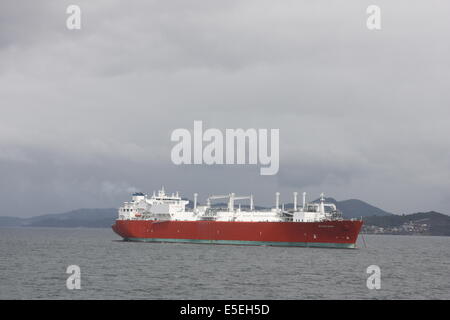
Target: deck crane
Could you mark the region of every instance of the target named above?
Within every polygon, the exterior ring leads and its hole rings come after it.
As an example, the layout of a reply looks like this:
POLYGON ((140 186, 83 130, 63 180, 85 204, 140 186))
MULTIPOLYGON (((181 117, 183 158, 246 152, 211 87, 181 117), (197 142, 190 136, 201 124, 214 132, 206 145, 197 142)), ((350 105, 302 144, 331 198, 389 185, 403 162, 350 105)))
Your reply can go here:
POLYGON ((240 196, 232 198, 235 200, 250 200, 250 211, 253 211, 254 209, 253 195, 249 195, 251 196, 240 196))
POLYGON ((237 200, 244 200, 249 199, 250 201, 250 210, 253 211, 254 209, 253 195, 247 196, 241 196, 235 197, 235 193, 231 193, 227 195, 214 195, 207 198, 207 206, 211 208, 211 200, 222 199, 229 199, 228 203, 228 207, 229 211, 234 211, 234 201, 237 200))
POLYGON ((231 209, 233 205, 231 198, 232 199, 233 195, 232 197, 233 194, 230 194, 226 195, 217 195, 209 196, 207 199, 207 207, 211 207, 211 200, 224 199, 230 198, 229 199, 228 207, 231 211, 230 207, 231 209))

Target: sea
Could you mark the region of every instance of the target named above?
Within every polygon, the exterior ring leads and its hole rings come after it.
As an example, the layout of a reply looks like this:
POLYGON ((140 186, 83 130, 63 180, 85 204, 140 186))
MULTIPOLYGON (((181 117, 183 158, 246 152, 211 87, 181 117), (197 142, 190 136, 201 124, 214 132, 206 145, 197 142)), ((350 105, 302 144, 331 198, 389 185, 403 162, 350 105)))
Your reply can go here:
POLYGON ((341 249, 285 247, 163 243, 140 243, 123 241, 109 229, 81 228, 0 228, 0 299, 234 299, 450 299, 450 237, 424 236, 359 235, 357 249, 341 249), (79 273, 79 289, 74 288, 73 271, 69 266, 77 266, 79 273))

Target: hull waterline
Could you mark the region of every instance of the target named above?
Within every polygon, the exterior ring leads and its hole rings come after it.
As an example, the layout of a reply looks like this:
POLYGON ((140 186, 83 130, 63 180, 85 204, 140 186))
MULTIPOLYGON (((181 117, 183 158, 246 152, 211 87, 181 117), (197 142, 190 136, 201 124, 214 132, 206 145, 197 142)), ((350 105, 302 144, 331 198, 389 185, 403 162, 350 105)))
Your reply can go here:
POLYGON ((314 222, 247 222, 225 221, 160 221, 138 220, 117 220, 112 228, 117 234, 127 241, 211 244, 246 245, 285 246, 310 247, 345 248, 355 248, 357 238, 363 222, 359 220, 345 220, 314 222))

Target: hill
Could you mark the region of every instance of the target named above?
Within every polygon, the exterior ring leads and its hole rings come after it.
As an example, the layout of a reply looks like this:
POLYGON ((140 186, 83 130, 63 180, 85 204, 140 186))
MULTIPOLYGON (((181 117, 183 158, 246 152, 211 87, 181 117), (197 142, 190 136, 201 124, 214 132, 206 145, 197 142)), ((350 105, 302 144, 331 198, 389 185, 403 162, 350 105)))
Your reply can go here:
MULTIPOLYGON (((444 214, 432 211, 417 213, 406 215, 395 215, 373 206, 363 201, 355 199, 340 201, 330 198, 325 198, 326 202, 335 203, 338 209, 341 210, 346 218, 358 218, 362 216, 364 221, 363 232, 367 233, 388 234, 410 234, 439 235, 450 236, 450 217, 444 214)), ((37 216, 30 218, 6 217, 0 217, 0 227, 88 227, 109 228, 117 217, 117 209, 111 208, 103 209, 80 209, 58 214, 49 214, 37 216)), ((226 208, 227 203, 218 203, 213 206, 226 208)), ((284 205, 286 209, 293 208, 293 203, 284 205)), ((263 210, 267 208, 257 206, 256 210, 263 210)), ((242 208, 248 208, 248 205, 242 205, 242 208)), ((192 208, 192 202, 187 206, 192 208)))
MULTIPOLYGON (((80 209, 62 213, 41 215, 30 218, 4 217, 0 217, 0 226, 9 227, 18 227, 22 226, 27 227, 110 227, 114 222, 117 216, 117 209, 110 208, 104 209, 80 209)), ((393 215, 383 210, 375 207, 363 201, 354 199, 341 201, 337 201, 332 198, 325 198, 326 202, 335 203, 338 209, 341 210, 346 218, 357 218, 375 215, 379 216, 386 215, 393 215)), ((227 208, 227 203, 215 203, 212 207, 221 208, 227 208)), ((255 206, 255 210, 266 210, 270 208, 261 206, 255 206)), ((190 199, 184 199, 189 201, 187 207, 192 209, 193 203, 190 199)), ((285 209, 293 208, 293 203, 285 204, 285 209)), ((249 208, 249 204, 242 204, 241 206, 244 210, 249 208)))
POLYGON ((450 216, 433 211, 429 212, 423 212, 405 215, 373 216, 363 218, 364 222, 363 231, 366 233, 389 234, 416 234, 442 236, 450 236, 450 216))
MULTIPOLYGON (((335 204, 338 210, 340 210, 345 218, 357 218, 371 216, 389 216, 393 214, 376 207, 365 202, 361 200, 356 199, 352 199, 340 201, 330 197, 325 198, 325 202, 335 204)), ((290 204, 285 205, 285 208, 293 208, 293 203, 288 203, 290 204)), ((319 202, 321 199, 317 199, 312 202, 319 202)))
POLYGON ((49 214, 28 218, 4 217, 0 217, 0 226, 7 227, 110 227, 114 222, 117 217, 117 209, 111 208, 104 209, 80 209, 58 214, 49 214))

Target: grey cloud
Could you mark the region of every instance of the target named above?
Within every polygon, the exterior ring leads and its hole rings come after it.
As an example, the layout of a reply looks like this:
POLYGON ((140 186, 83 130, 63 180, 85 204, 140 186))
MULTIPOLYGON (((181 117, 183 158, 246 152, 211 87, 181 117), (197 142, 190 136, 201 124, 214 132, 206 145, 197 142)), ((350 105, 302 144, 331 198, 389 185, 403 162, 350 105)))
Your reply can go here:
POLYGON ((29 215, 94 206, 115 206, 127 199, 129 190, 150 191, 162 185, 189 195, 196 191, 203 195, 215 192, 254 193, 260 204, 272 204, 274 191, 282 191, 288 202, 292 189, 304 189, 312 194, 326 193, 337 198, 361 198, 390 211, 448 210, 449 153, 448 140, 450 54, 448 9, 450 5, 444 1, 379 1, 382 11, 382 31, 370 32, 365 26, 367 4, 356 1, 178 1, 122 2, 121 1, 77 1, 82 9, 82 31, 69 31, 65 27, 67 1, 3 1, 0 5, 0 200, 4 204, 0 214, 29 215), (193 120, 203 120, 205 127, 228 128, 280 128, 280 173, 273 177, 261 177, 256 166, 174 166, 170 160, 170 133, 178 127, 192 129, 193 120))

